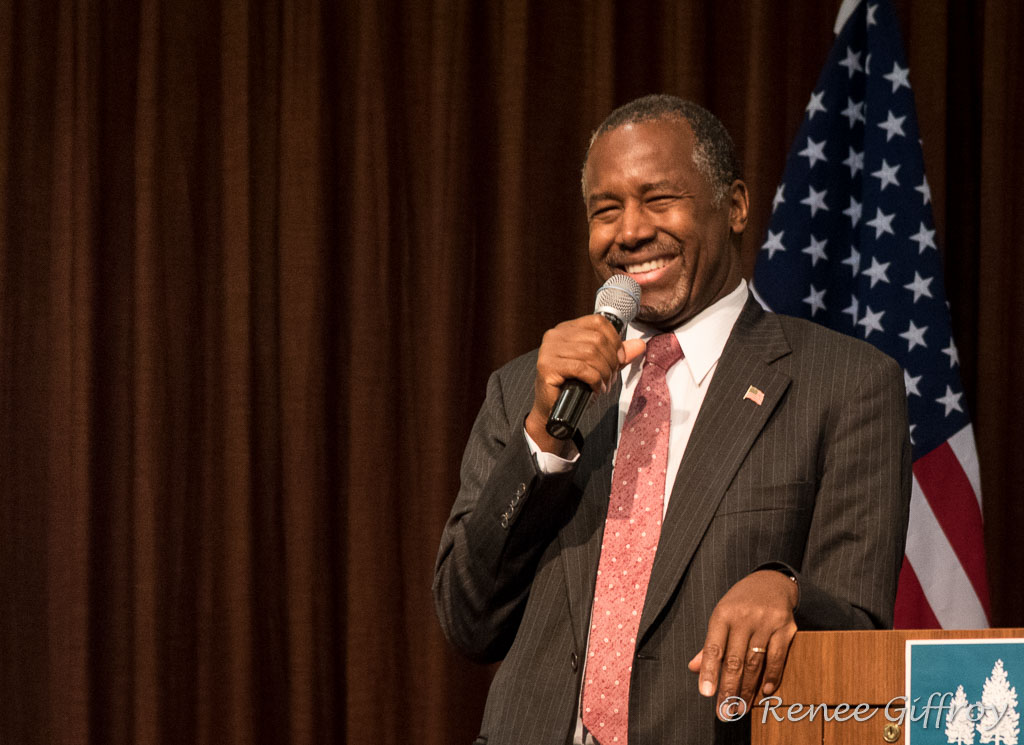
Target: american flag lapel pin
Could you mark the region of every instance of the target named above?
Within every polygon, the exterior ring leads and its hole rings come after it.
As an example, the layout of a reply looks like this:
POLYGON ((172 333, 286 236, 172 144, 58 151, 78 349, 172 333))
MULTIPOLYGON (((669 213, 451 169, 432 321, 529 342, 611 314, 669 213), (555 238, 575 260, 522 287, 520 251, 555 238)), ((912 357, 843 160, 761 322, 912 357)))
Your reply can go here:
POLYGON ((764 396, 763 392, 751 384, 742 398, 745 400, 749 399, 759 406, 763 404, 764 396))

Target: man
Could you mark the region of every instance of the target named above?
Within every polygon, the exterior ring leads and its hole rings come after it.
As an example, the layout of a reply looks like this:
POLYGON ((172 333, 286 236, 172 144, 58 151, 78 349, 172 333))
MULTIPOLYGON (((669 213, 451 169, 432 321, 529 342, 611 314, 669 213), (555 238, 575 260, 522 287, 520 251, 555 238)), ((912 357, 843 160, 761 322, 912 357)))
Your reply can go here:
POLYGON ((478 742, 492 745, 708 743, 748 741, 750 717, 734 721, 756 697, 776 690, 795 629, 866 628, 890 626, 909 506, 910 462, 903 377, 895 362, 868 345, 807 322, 765 313, 750 297, 740 267, 740 237, 747 222, 748 198, 728 133, 708 111, 672 96, 649 96, 615 110, 595 132, 583 168, 583 190, 589 224, 589 256, 600 280, 626 272, 642 287, 641 308, 623 341, 605 318, 594 314, 562 323, 544 335, 540 348, 495 372, 463 458, 462 485, 442 538, 433 587, 437 611, 447 637, 475 660, 504 660, 491 685, 478 742), (596 393, 573 441, 549 436, 544 426, 562 384, 571 377, 586 382, 596 393))

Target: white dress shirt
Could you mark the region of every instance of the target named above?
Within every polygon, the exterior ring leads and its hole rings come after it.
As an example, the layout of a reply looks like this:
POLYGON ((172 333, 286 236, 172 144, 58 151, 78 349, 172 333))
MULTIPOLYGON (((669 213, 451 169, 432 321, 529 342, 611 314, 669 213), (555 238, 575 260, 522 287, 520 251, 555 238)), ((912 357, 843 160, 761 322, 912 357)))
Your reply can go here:
MULTIPOLYGON (((671 490, 696 419, 728 337, 748 297, 747 283, 743 279, 734 290, 674 330, 684 357, 669 369, 666 376, 671 398, 671 423, 668 453, 664 510, 667 511, 671 490)), ((634 392, 640 378, 644 359, 642 355, 620 371, 622 385, 619 400, 618 430, 620 433, 634 392)), ((570 470, 579 456, 578 452, 570 452, 568 459, 541 451, 527 433, 526 438, 541 473, 554 473, 570 470)), ((626 339, 642 338, 646 341, 662 332, 635 321, 627 326, 626 339)), ((583 728, 582 721, 578 713, 574 745, 590 745, 593 741, 583 728)))

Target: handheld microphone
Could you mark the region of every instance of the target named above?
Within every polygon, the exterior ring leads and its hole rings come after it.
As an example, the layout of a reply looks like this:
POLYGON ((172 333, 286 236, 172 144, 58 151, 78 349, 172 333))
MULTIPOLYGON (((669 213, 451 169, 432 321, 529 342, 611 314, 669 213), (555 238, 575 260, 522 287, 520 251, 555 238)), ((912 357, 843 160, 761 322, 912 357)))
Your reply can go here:
MULTIPOLYGON (((594 312, 607 318, 622 336, 626 326, 636 315, 640 307, 641 288, 635 280, 624 274, 616 274, 607 280, 596 293, 594 312)), ((580 418, 592 394, 591 388, 585 383, 577 379, 568 379, 564 383, 546 424, 546 430, 551 436, 561 440, 569 439, 576 430, 580 418)))

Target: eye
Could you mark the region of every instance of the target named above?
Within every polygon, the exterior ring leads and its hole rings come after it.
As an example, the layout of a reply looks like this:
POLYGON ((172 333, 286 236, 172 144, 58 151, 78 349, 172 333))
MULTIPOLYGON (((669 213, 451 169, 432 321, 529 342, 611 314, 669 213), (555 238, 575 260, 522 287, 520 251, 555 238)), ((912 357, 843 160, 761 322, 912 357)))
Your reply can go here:
POLYGON ((608 219, 614 216, 619 211, 619 206, 615 204, 603 204, 597 206, 590 212, 590 220, 599 219, 608 219))

